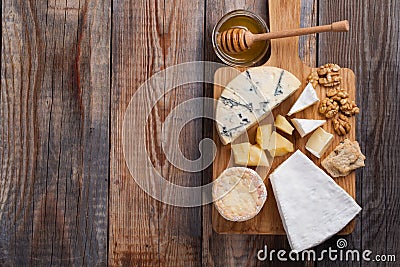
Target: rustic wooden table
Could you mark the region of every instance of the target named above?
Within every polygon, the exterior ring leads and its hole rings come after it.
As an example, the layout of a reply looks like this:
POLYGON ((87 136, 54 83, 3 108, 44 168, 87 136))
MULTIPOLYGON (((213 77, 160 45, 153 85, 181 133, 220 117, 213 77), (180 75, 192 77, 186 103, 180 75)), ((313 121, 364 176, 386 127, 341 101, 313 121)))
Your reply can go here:
MULTIPOLYGON (((121 144, 121 125, 125 109, 138 86, 153 74, 169 66, 184 62, 199 60, 218 61, 209 42, 212 28, 220 17, 230 10, 242 8, 254 11, 268 21, 267 1, 241 0, 230 1, 200 0, 129 1, 125 0, 28 0, 2 0, 1 112, 0 195, 0 266, 82 265, 93 266, 115 265, 132 266, 335 266, 339 264, 331 261, 285 263, 274 260, 272 264, 256 260, 257 251, 267 245, 271 249, 289 249, 285 236, 219 235, 212 231, 210 205, 199 208, 181 208, 165 205, 149 197, 136 185, 126 167, 121 144)), ((357 100, 361 110, 357 123, 357 138, 367 158, 366 167, 357 172, 357 200, 364 209, 358 218, 354 233, 345 237, 351 249, 369 249, 375 254, 399 254, 400 190, 398 179, 400 175, 400 92, 400 2, 395 0, 380 1, 366 0, 303 0, 301 25, 308 26, 346 19, 352 24, 348 34, 323 34, 300 38, 300 51, 304 62, 312 66, 333 62, 353 69, 357 77, 357 100)), ((173 183, 190 186, 209 182, 211 175, 210 168, 200 173, 187 173, 170 166, 160 149, 159 140, 162 121, 175 106, 185 100, 201 96, 212 96, 212 85, 192 84, 169 93, 157 104, 149 120, 148 135, 155 140, 148 143, 151 159, 156 168, 173 183)), ((198 141, 212 134, 210 121, 195 120, 185 127, 180 137, 181 148, 188 158, 198 158, 198 141)), ((318 247, 317 252, 334 245, 338 236, 318 247)), ((360 262, 342 262, 341 266, 361 266, 360 262)))

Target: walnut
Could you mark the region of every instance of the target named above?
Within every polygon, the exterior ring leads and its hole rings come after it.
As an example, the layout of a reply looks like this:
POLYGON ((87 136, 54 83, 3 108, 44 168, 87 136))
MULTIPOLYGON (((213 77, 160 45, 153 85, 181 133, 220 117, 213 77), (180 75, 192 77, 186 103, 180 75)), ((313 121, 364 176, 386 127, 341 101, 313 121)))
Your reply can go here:
POLYGON ((360 110, 359 109, 359 108, 354 101, 351 101, 351 102, 346 99, 348 101, 343 101, 341 102, 340 111, 347 116, 351 116, 355 114, 358 114, 360 110))
POLYGON ((330 78, 326 77, 319 78, 319 84, 320 84, 326 87, 331 87, 340 85, 341 79, 341 77, 339 76, 330 76, 330 78))
POLYGON ((339 107, 338 103, 329 98, 326 98, 322 101, 321 102, 319 108, 319 112, 322 114, 324 114, 326 118, 331 118, 338 114, 339 110, 340 107, 339 107))
POLYGON ((339 119, 345 121, 345 122, 349 122, 349 117, 346 116, 342 114, 340 114, 339 117, 339 119))
POLYGON ((307 79, 308 81, 308 82, 312 83, 313 87, 315 88, 318 84, 319 76, 317 72, 316 71, 312 71, 310 75, 309 75, 307 79))
POLYGON ((317 72, 315 71, 316 70, 312 71, 308 77, 308 81, 314 80, 318 80, 319 76, 317 72))
POLYGON ((328 97, 332 97, 334 96, 338 93, 339 89, 339 88, 331 88, 327 90, 326 95, 328 97))
MULTIPOLYGON (((339 74, 340 67, 336 64, 329 63, 319 67, 317 70, 319 84, 320 84, 326 87, 331 87, 340 85, 341 79, 341 78, 339 74)), ((316 78, 315 74, 313 75, 314 79, 316 78)))
POLYGON ((329 111, 325 114, 325 116, 328 120, 329 119, 334 117, 338 112, 337 110, 333 109, 329 111))
POLYGON ((336 72, 340 72, 338 71, 342 68, 339 65, 331 63, 328 63, 324 65, 319 67, 317 72, 318 72, 319 75, 326 75, 327 73, 336 72))
POLYGON ((334 118, 332 121, 333 126, 336 133, 341 136, 345 135, 350 132, 351 128, 351 126, 348 118, 345 116, 341 114, 340 116, 339 114, 339 118, 334 118))
POLYGON ((344 89, 340 89, 339 87, 335 88, 332 88, 328 89, 326 95, 333 100, 341 104, 342 105, 347 102, 349 97, 349 93, 344 89))
POLYGON ((351 129, 349 117, 359 113, 360 111, 355 102, 350 100, 350 96, 346 89, 340 88, 342 78, 339 72, 341 68, 336 64, 328 63, 312 71, 308 77, 308 81, 315 87, 319 84, 326 87, 326 98, 320 102, 319 113, 323 114, 328 119, 333 118, 332 122, 335 130, 340 135, 346 135, 351 129))
POLYGON ((329 88, 326 92, 326 96, 330 98, 332 98, 336 101, 339 101, 344 98, 348 98, 349 96, 348 92, 344 89, 342 89, 338 87, 332 87, 334 88, 329 88))
POLYGON ((319 76, 323 76, 327 74, 328 70, 328 69, 323 66, 322 66, 318 68, 317 73, 319 76))
POLYGON ((327 74, 330 73, 337 73, 341 69, 339 65, 331 63, 330 63, 323 65, 319 67, 317 71, 318 75, 322 76, 327 74))

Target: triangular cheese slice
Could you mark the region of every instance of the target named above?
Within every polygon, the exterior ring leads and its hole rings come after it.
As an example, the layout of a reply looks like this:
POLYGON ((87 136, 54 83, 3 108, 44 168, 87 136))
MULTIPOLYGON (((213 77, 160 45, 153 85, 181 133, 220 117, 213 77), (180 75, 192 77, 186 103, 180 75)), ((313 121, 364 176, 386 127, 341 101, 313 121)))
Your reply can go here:
POLYGON ((305 119, 301 119, 293 118, 291 120, 296 129, 299 133, 301 137, 303 137, 310 133, 319 127, 326 123, 326 120, 319 120, 305 119))
POLYGON ((274 194, 276 199, 280 215, 292 250, 299 252, 317 245, 328 239, 345 227, 361 210, 361 208, 348 193, 344 190, 329 176, 317 166, 299 150, 298 150, 278 167, 270 176, 274 194))
POLYGON ((267 116, 276 107, 296 91, 300 87, 301 83, 294 75, 287 71, 276 67, 263 66, 249 69, 240 74, 229 83, 223 91, 217 103, 216 110, 216 127, 223 145, 230 143, 242 134, 248 129, 267 116))
POLYGON ((310 106, 320 101, 315 90, 311 83, 309 83, 305 88, 295 103, 292 107, 287 115, 290 116, 305 109, 310 106))

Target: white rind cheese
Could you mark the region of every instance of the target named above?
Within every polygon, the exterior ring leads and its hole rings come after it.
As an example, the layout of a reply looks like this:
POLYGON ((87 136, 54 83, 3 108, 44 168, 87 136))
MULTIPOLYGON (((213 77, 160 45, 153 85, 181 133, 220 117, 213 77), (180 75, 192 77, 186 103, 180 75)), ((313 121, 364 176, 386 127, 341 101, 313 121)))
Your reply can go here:
POLYGON ((325 124, 326 122, 326 120, 319 120, 305 119, 301 119, 293 118, 291 120, 296 129, 299 133, 301 137, 303 137, 312 132, 319 127, 325 124))
POLYGON ((290 116, 307 108, 313 105, 318 102, 319 102, 319 99, 315 90, 311 83, 308 83, 308 84, 303 91, 295 103, 292 107, 287 115, 290 116))
POLYGON ((240 74, 229 83, 223 91, 218 101, 216 108, 216 126, 221 140, 224 145, 230 143, 252 126, 267 116, 269 112, 280 104, 298 89, 301 83, 293 74, 280 68, 263 66, 259 67, 251 68, 240 74))
POLYGON ((319 168, 308 157, 298 150, 284 162, 270 175, 270 179, 275 197, 276 197, 279 212, 292 250, 299 252, 303 250, 311 248, 323 242, 344 228, 361 210, 361 208, 348 193, 344 190, 329 176, 319 168))
POLYGON ((311 136, 307 142, 306 145, 306 149, 311 153, 318 158, 320 158, 326 151, 330 145, 333 141, 334 137, 333 135, 327 132, 320 127, 311 135, 311 136))

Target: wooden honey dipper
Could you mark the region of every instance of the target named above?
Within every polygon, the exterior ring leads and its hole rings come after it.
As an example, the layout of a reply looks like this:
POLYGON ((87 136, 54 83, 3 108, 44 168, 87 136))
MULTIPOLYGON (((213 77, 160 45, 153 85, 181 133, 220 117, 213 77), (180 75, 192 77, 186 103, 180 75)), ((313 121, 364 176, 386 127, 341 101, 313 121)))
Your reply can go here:
POLYGON ((222 32, 223 33, 218 34, 217 39, 218 46, 225 52, 235 54, 242 52, 248 49, 252 46, 254 42, 275 39, 304 35, 325 32, 349 32, 349 23, 347 20, 343 20, 327 25, 317 26, 305 28, 294 29, 276 32, 271 32, 259 34, 254 34, 246 29, 236 27, 222 32))

